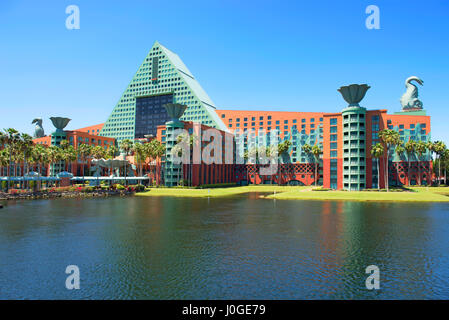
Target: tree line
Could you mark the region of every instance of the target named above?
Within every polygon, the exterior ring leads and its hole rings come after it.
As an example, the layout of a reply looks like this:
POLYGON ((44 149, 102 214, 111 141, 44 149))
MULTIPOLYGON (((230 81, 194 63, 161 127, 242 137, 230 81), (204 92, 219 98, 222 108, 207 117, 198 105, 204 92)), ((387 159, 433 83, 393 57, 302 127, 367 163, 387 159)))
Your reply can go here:
MULTIPOLYGON (((119 154, 119 150, 116 146, 111 145, 106 148, 99 145, 95 146, 81 143, 76 147, 70 144, 68 140, 62 140, 59 146, 48 146, 41 144, 35 144, 32 137, 25 133, 21 133, 11 127, 0 132, 0 174, 6 169, 6 173, 9 181, 12 176, 20 176, 24 177, 32 171, 36 170, 40 176, 45 168, 52 167, 54 164, 63 162, 65 171, 72 171, 72 164, 82 162, 82 176, 85 177, 85 163, 92 159, 113 159, 119 154)), ((165 153, 165 146, 155 139, 149 142, 143 143, 137 141, 125 140, 121 141, 120 148, 127 156, 134 155, 135 161, 139 168, 139 174, 143 175, 143 164, 149 159, 152 161, 161 158, 165 153)))
MULTIPOLYGON (((393 150, 401 158, 406 154, 408 166, 407 175, 408 185, 410 185, 411 169, 411 159, 414 158, 419 162, 424 161, 423 157, 425 156, 428 150, 434 157, 433 166, 434 172, 438 179, 438 185, 441 186, 441 175, 442 169, 446 172, 449 162, 449 151, 446 147, 445 143, 441 141, 437 141, 433 142, 415 141, 411 139, 404 143, 401 139, 399 134, 397 131, 389 129, 386 129, 379 131, 379 136, 380 142, 371 147, 371 156, 377 160, 378 182, 379 180, 379 162, 383 160, 384 168, 384 177, 385 181, 389 181, 389 159, 393 150)), ((422 185, 421 176, 421 164, 418 162, 418 185, 422 185)), ((386 183, 387 192, 389 187, 389 183, 386 183)), ((380 188, 379 183, 378 184, 378 188, 380 188)))

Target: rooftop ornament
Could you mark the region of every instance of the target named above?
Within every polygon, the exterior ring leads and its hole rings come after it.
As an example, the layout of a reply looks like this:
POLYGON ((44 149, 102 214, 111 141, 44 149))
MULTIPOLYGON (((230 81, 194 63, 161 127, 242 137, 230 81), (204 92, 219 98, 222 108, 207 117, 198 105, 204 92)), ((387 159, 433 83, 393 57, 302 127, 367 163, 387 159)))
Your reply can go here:
POLYGON ((35 118, 34 120, 33 118, 32 124, 36 124, 35 128, 34 137, 35 138, 40 138, 45 136, 44 130, 42 125, 42 121, 43 122, 41 118, 35 118))
POLYGON ((68 124, 71 120, 72 119, 61 117, 50 117, 50 119, 55 127, 57 133, 63 132, 63 130, 68 124))
POLYGON ((168 114, 171 119, 172 122, 178 124, 180 123, 179 119, 184 113, 187 107, 186 105, 169 103, 164 105, 168 114))
POLYGON ((366 93, 370 87, 366 84, 352 84, 348 86, 343 86, 338 89, 339 93, 340 92, 344 99, 349 105, 349 107, 360 107, 360 105, 359 104, 364 97, 366 93))
POLYGON ((419 84, 423 86, 423 81, 419 78, 415 76, 410 76, 412 77, 407 78, 405 82, 406 91, 402 96, 400 100, 400 102, 402 106, 402 110, 404 111, 421 110, 423 109, 423 105, 422 101, 418 99, 418 90, 417 86, 410 82, 415 81, 419 84))

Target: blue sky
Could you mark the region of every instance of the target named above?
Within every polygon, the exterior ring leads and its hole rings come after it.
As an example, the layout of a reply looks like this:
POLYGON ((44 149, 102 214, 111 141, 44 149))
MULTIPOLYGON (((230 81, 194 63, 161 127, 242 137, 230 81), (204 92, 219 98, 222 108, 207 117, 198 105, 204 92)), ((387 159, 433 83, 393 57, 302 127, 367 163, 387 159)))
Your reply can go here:
POLYGON ((199 81, 219 109, 310 111, 338 112, 346 105, 336 88, 351 83, 368 83, 371 87, 361 105, 370 109, 386 108, 391 112, 400 110, 399 98, 405 92, 404 79, 414 74, 424 79, 424 86, 420 88, 420 98, 432 120, 432 139, 449 142, 447 123, 449 119, 448 91, 449 77, 449 0, 413 1, 362 1, 257 1, 247 0, 169 1, 101 1, 97 0, 21 1, 0 0, 0 128, 13 127, 28 133, 33 133, 32 118, 43 117, 46 131, 51 130, 49 116, 66 116, 73 119, 67 129, 74 129, 105 121, 155 40, 177 53, 199 81), (365 27, 366 7, 372 4, 380 8, 380 30, 369 30, 365 27), (67 30, 65 8, 73 3, 80 8, 80 30, 67 30))

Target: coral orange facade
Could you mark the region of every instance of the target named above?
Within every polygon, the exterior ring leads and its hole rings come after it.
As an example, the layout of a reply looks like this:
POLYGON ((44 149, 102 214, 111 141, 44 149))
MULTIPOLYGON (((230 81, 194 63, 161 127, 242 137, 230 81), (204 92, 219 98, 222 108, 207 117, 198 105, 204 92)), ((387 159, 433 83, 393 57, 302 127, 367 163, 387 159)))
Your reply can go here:
MULTIPOLYGON (((91 130, 96 130, 102 125, 93 126, 71 131, 64 131, 66 138, 70 145, 74 146, 76 150, 80 144, 85 144, 93 146, 100 146, 106 149, 115 144, 115 138, 102 137, 95 134, 91 134, 87 132, 89 129, 89 132, 98 132, 91 130)), ((61 170, 67 170, 76 176, 81 176, 83 165, 84 167, 84 173, 89 173, 90 163, 87 161, 83 163, 80 158, 78 160, 72 163, 68 164, 64 164, 64 168, 61 170)), ((34 144, 41 144, 47 146, 55 145, 55 143, 52 139, 52 135, 50 135, 40 138, 33 139, 34 144)), ((47 169, 47 174, 50 174, 50 170, 47 169)))

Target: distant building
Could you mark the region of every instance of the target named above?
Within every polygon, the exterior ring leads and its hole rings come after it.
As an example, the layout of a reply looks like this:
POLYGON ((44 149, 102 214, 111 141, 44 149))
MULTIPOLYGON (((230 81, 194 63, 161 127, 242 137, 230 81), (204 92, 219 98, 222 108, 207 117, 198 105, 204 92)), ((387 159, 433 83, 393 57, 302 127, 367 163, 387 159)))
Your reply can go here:
MULTIPOLYGON (((97 130, 100 125, 88 127, 77 130, 68 130, 64 131, 66 139, 76 150, 80 144, 85 144, 95 146, 101 146, 106 149, 115 144, 115 139, 111 138, 98 136, 93 130, 97 130), (93 132, 89 134, 87 131, 93 132)), ((79 159, 68 166, 63 162, 58 163, 53 166, 53 171, 47 169, 46 172, 53 175, 67 169, 76 176, 81 176, 83 165, 85 169, 84 172, 88 174, 90 166, 89 160, 84 162, 80 159, 79 159)), ((60 140, 56 141, 52 135, 49 135, 41 138, 37 138, 32 141, 36 144, 41 144, 45 146, 58 145, 60 144, 60 140)))

